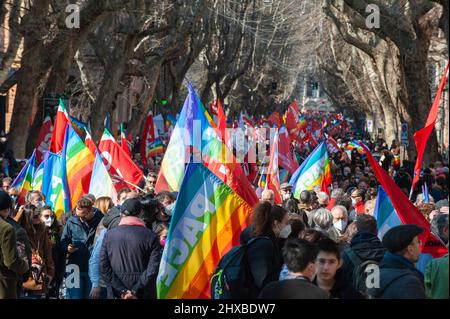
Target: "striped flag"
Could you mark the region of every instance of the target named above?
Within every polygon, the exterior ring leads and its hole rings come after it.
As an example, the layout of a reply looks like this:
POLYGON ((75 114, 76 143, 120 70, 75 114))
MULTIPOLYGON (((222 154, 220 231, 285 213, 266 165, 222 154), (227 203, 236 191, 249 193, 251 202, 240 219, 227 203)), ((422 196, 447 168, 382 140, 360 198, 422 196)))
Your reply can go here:
POLYGON ((89 186, 91 178, 92 170, 95 158, 75 131, 70 123, 68 123, 66 128, 65 141, 62 154, 63 158, 66 162, 66 170, 69 189, 70 201, 70 209, 74 208, 79 198, 89 192, 89 186))
POLYGON ((304 190, 312 190, 316 186, 321 186, 323 191, 326 191, 325 186, 331 185, 331 174, 327 151, 327 147, 325 141, 322 141, 313 151, 292 176, 289 183, 293 188, 294 197, 299 198, 300 193, 304 190))
MULTIPOLYGON (((448 253, 448 250, 433 233, 430 232, 430 225, 421 212, 410 202, 408 198, 395 183, 389 175, 376 161, 366 146, 362 143, 359 144, 365 150, 366 155, 375 175, 383 188, 395 210, 395 212, 402 224, 415 224, 421 226, 424 230, 424 232, 418 236, 421 242, 421 248, 422 254, 420 259, 416 266, 419 270, 423 270, 430 259, 440 257, 448 253)), ((381 224, 383 231, 388 227, 383 225, 392 226, 394 223, 388 224, 385 223, 381 224)), ((387 209, 383 214, 392 214, 392 210, 387 209)))
POLYGON ((92 173, 92 177, 90 183, 89 189, 89 193, 94 195, 97 198, 104 196, 110 197, 113 201, 115 203, 117 199, 117 193, 112 180, 108 172, 108 171, 104 165, 101 155, 97 152, 94 163, 92 173))
POLYGON ((59 155, 49 152, 47 152, 44 158, 44 171, 42 185, 42 191, 46 199, 46 203, 51 206, 58 219, 65 213, 70 211, 70 201, 65 164, 61 155, 59 155))
POLYGON ((202 161, 209 169, 240 196, 251 205, 258 203, 258 199, 239 162, 238 164, 232 153, 221 140, 213 126, 212 120, 209 114, 204 107, 191 84, 187 81, 188 90, 189 92, 166 150, 159 173, 156 185, 157 193, 164 190, 175 191, 179 191, 185 171, 185 167, 192 153, 196 160, 202 161))
POLYGON ((402 224, 388 196, 382 187, 383 186, 379 186, 376 201, 374 212, 374 216, 377 221, 378 231, 378 236, 381 240, 386 232, 391 228, 402 224))
POLYGON ((363 148, 359 145, 357 141, 351 141, 347 143, 346 150, 351 150, 356 149, 359 154, 364 155, 365 153, 363 148))
POLYGON ((25 205, 25 197, 28 191, 32 189, 32 185, 33 179, 35 173, 36 157, 36 150, 34 150, 31 157, 27 162, 11 185, 11 187, 16 189, 19 191, 18 200, 18 205, 25 205))
POLYGON ((128 145, 127 140, 123 126, 123 123, 121 123, 120 126, 121 138, 121 142, 120 144, 122 148, 127 155, 131 157, 131 153, 129 148, 128 145))
POLYGON ((92 139, 91 135, 89 134, 88 130, 85 130, 86 134, 85 139, 85 143, 86 147, 90 150, 93 155, 95 155, 98 151, 97 147, 92 139))
MULTIPOLYGON (((42 186, 44 170, 44 162, 43 160, 36 170, 34 175, 32 184, 31 185, 32 190, 35 190, 42 191, 42 186)), ((46 152, 45 154, 44 152, 44 158, 45 156, 46 152)))
POLYGON ((157 293, 159 299, 167 299, 182 298, 187 299, 210 298, 210 279, 222 256, 235 246, 239 245, 240 232, 248 226, 252 208, 230 188, 202 164, 198 163, 189 163, 178 195, 167 238, 165 245, 157 279, 157 293))
POLYGON ((58 108, 53 130, 52 137, 50 145, 50 151, 56 154, 62 151, 65 135, 66 130, 66 126, 70 121, 69 116, 61 99, 60 100, 58 108))

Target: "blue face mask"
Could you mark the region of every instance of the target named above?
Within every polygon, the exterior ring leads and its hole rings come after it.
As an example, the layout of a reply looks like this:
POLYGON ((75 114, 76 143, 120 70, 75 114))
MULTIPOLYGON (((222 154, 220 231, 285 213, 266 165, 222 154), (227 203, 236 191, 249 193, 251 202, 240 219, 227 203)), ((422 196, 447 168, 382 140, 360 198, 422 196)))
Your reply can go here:
POLYGON ((165 207, 165 214, 169 216, 172 216, 175 205, 175 202, 172 203, 165 207))

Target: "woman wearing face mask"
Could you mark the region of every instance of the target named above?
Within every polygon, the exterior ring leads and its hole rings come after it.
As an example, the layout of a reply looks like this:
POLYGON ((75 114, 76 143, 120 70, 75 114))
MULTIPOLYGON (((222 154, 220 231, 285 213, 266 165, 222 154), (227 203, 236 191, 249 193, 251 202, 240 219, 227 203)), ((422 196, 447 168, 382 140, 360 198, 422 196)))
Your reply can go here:
POLYGON ((252 224, 241 235, 241 244, 246 243, 253 239, 247 249, 247 256, 254 281, 250 293, 249 298, 256 298, 264 287, 270 282, 278 280, 278 277, 281 270, 282 261, 280 245, 280 239, 287 239, 291 232, 291 227, 287 210, 279 206, 271 204, 267 202, 263 202, 256 206, 253 212, 252 219, 252 224))
POLYGON ((28 204, 19 209, 19 211, 16 217, 19 223, 26 231, 31 243, 32 251, 32 256, 30 276, 28 281, 23 284, 24 290, 24 296, 27 298, 44 298, 47 292, 50 283, 55 275, 55 271, 51 247, 47 234, 46 226, 41 220, 40 211, 34 205, 28 204))
POLYGON ((62 283, 65 270, 65 256, 61 253, 60 248, 60 243, 62 231, 62 228, 50 206, 43 206, 40 210, 39 208, 41 221, 46 225, 47 231, 49 241, 52 248, 52 256, 55 267, 55 275, 53 279, 49 285, 48 298, 59 298, 59 289, 62 283))

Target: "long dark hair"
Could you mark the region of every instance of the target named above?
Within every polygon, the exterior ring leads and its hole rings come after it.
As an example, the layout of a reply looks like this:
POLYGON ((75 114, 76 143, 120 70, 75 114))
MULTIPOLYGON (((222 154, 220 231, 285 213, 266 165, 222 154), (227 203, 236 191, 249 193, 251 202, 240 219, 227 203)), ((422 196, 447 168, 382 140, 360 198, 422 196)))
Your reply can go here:
POLYGON ((280 206, 276 205, 272 205, 268 202, 264 202, 257 205, 254 209, 252 219, 253 232, 255 236, 257 236, 273 234, 272 227, 274 220, 281 222, 286 214, 287 214, 287 210, 280 206))
POLYGON ((31 242, 33 242, 38 238, 42 235, 41 234, 45 232, 45 226, 41 221, 39 216, 40 223, 38 224, 34 224, 33 221, 33 216, 39 213, 34 205, 30 204, 26 204, 24 207, 24 210, 22 215, 19 220, 19 224, 24 228, 31 242))

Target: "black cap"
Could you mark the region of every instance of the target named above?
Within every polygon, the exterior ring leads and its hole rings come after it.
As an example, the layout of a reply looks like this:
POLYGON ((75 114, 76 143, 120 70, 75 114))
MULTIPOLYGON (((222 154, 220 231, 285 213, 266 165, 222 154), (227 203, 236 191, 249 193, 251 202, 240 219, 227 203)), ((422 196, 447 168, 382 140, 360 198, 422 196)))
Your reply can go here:
POLYGON ((126 216, 137 216, 141 213, 142 209, 142 208, 141 204, 139 200, 135 198, 133 198, 125 200, 121 207, 121 213, 125 215, 126 216))
POLYGON ((383 236, 382 243, 390 253, 397 253, 404 249, 409 245, 410 245, 414 238, 423 232, 424 230, 423 228, 417 225, 412 224, 402 225, 391 228, 387 233, 383 236))
POLYGON ((7 209, 12 208, 12 200, 8 193, 7 193, 4 191, 0 191, 0 210, 4 210, 7 209))

